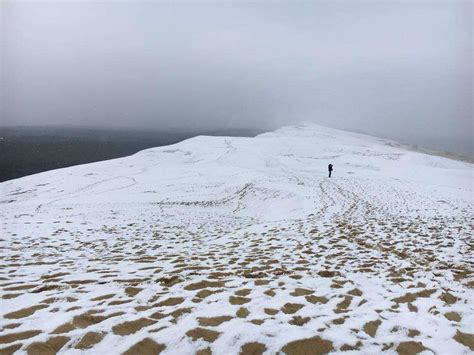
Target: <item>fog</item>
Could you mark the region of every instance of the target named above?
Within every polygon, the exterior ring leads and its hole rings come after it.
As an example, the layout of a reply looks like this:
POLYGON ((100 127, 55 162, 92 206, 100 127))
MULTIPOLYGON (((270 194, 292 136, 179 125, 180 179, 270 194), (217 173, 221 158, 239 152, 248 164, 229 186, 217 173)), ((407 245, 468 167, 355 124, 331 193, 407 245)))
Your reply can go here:
POLYGON ((15 1, 1 1, 1 77, 1 125, 66 125, 201 130, 232 128, 273 129, 283 125, 307 121, 344 129, 360 131, 473 156, 472 3, 468 1, 196 1, 79 1, 72 2, 15 1))

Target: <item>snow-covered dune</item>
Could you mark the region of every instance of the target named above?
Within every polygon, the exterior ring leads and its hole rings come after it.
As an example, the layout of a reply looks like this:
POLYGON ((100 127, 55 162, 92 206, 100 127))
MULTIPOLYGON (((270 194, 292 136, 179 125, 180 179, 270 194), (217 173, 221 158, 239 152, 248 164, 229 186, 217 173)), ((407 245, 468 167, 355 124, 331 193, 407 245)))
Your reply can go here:
POLYGON ((407 150, 386 140, 309 124, 284 128, 252 138, 220 137, 196 137, 171 146, 149 149, 129 157, 57 170, 0 183, 0 210, 2 221, 0 241, 0 349, 22 352, 106 353, 227 354, 289 353, 294 354, 352 351, 356 353, 413 353, 423 350, 440 354, 464 354, 474 350, 472 257, 473 207, 473 164, 407 150), (334 164, 333 178, 327 178, 327 164, 334 164))

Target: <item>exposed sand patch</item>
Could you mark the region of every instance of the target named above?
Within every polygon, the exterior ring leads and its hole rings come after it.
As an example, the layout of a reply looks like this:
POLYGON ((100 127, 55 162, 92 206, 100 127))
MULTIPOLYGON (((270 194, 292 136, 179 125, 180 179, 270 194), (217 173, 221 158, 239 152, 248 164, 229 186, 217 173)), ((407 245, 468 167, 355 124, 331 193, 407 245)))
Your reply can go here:
POLYGON ((229 303, 233 305, 242 305, 250 302, 251 300, 251 299, 243 297, 234 296, 230 296, 229 299, 229 303))
POLYGON ((288 355, 305 355, 312 354, 317 355, 322 354, 326 354, 334 349, 332 342, 324 339, 318 336, 306 339, 298 340, 291 342, 284 346, 281 350, 284 353, 288 355))
POLYGON ((105 333, 91 332, 87 332, 81 339, 74 347, 77 349, 83 350, 92 348, 94 346, 104 339, 105 333))
POLYGON ((19 310, 17 311, 5 314, 4 317, 8 319, 18 319, 27 317, 32 315, 37 311, 48 307, 48 305, 43 305, 39 304, 41 305, 37 305, 19 310))
POLYGON ((374 337, 378 329, 378 328, 382 323, 382 321, 378 319, 377 320, 371 321, 365 324, 363 327, 364 332, 371 336, 372 337, 374 337))
POLYGON ((471 350, 474 351, 474 334, 464 333, 458 330, 455 336, 454 335, 454 340, 455 340, 460 343, 467 347, 471 350))
POLYGON ((454 312, 448 312, 443 315, 448 319, 448 320, 457 322, 461 322, 462 318, 459 314, 460 313, 454 312))
POLYGON ((268 290, 263 293, 270 297, 274 297, 276 294, 274 290, 268 290))
POLYGON ((236 291, 235 290, 235 295, 244 297, 249 295, 250 294, 252 290, 250 289, 244 289, 236 291))
POLYGON ((31 331, 26 331, 1 335, 0 336, 0 344, 5 344, 15 342, 15 341, 27 339, 35 336, 41 333, 41 331, 37 330, 29 330, 31 331))
POLYGON ((132 287, 130 286, 125 288, 125 292, 128 297, 133 297, 135 296, 143 290, 142 288, 132 287))
POLYGON ((407 342, 403 342, 398 345, 396 349, 397 353, 401 355, 410 355, 417 354, 427 349, 421 342, 409 341, 407 342))
POLYGON ((280 310, 270 308, 266 308, 265 307, 264 312, 267 314, 272 316, 277 314, 279 311, 280 310))
POLYGON ((200 291, 196 294, 196 297, 203 299, 211 295, 222 292, 224 290, 209 290, 205 289, 200 291))
POLYGON ((291 314, 295 313, 305 306, 303 304, 293 303, 286 303, 281 309, 282 312, 286 314, 291 314))
POLYGON ((363 292, 362 294, 362 291, 357 288, 355 288, 348 292, 349 295, 356 296, 362 296, 363 292))
POLYGON ((31 344, 26 348, 28 355, 53 355, 57 353, 70 339, 69 337, 61 336, 57 336, 55 337, 50 337, 47 341, 43 342, 35 342, 31 344))
POLYGON ((186 314, 192 313, 193 309, 194 308, 179 308, 175 310, 168 315, 170 315, 174 318, 176 319, 186 314))
POLYGON ((82 328, 86 328, 92 325, 97 324, 107 319, 106 317, 98 315, 84 314, 83 315, 75 316, 73 319, 72 323, 75 327, 82 328))
POLYGON ((399 297, 393 299, 394 302, 401 303, 409 303, 413 302, 419 298, 425 298, 429 297, 434 293, 436 292, 435 288, 430 290, 425 290, 414 293, 408 293, 403 296, 399 297))
POLYGON ((220 317, 204 318, 198 318, 199 325, 202 326, 218 326, 223 323, 231 320, 234 317, 228 316, 218 316, 220 317))
POLYGON ((309 295, 311 296, 306 296, 305 299, 309 302, 315 304, 319 303, 324 304, 326 304, 329 300, 329 299, 325 297, 321 297, 313 295, 309 295))
POLYGON ((239 308, 236 313, 237 317, 241 318, 245 318, 250 314, 247 308, 243 307, 239 308))
POLYGON ((312 319, 309 317, 293 316, 293 318, 287 323, 298 326, 302 326, 307 323, 312 319))
POLYGON ((158 303, 157 306, 174 306, 180 304, 184 302, 184 298, 180 297, 172 297, 158 303))
POLYGON ((209 281, 206 280, 191 284, 190 284, 184 287, 185 290, 197 290, 205 288, 216 288, 223 287, 225 286, 225 282, 221 281, 209 281))
POLYGON ((18 297, 22 295, 22 293, 13 293, 9 294, 6 294, 2 295, 2 299, 12 299, 18 297))
POLYGON ((208 329, 202 328, 196 328, 186 332, 186 335, 190 337, 195 341, 199 339, 202 339, 206 341, 211 343, 215 341, 218 337, 220 334, 219 332, 208 329))
POLYGON ((450 305, 455 304, 458 300, 458 298, 453 295, 452 294, 448 292, 445 292, 441 294, 439 298, 440 299, 446 303, 446 304, 450 305))
POLYGON ((149 338, 145 338, 139 342, 134 345, 122 354, 125 355, 155 355, 160 354, 164 349, 165 351, 166 346, 155 342, 155 341, 149 338))
POLYGON ((100 301, 109 299, 114 297, 116 295, 114 294, 107 294, 105 295, 96 297, 91 299, 91 301, 100 301))
POLYGON ((262 355, 266 350, 267 349, 265 345, 261 343, 255 342, 251 343, 247 343, 242 346, 239 354, 242 355, 262 355))
POLYGON ((315 292, 312 290, 300 288, 296 288, 290 295, 294 297, 305 296, 313 294, 315 292))
POLYGON ((12 355, 23 346, 22 345, 21 343, 19 344, 17 344, 2 348, 0 348, 0 355, 12 355))
POLYGON ((52 334, 58 334, 67 333, 77 328, 73 325, 73 324, 69 322, 70 323, 66 323, 58 327, 54 330, 53 330, 52 334))
POLYGON ((113 333, 119 335, 124 336, 132 334, 136 332, 145 327, 152 325, 156 323, 156 320, 154 320, 146 318, 142 318, 132 321, 128 321, 117 325, 112 328, 113 333))

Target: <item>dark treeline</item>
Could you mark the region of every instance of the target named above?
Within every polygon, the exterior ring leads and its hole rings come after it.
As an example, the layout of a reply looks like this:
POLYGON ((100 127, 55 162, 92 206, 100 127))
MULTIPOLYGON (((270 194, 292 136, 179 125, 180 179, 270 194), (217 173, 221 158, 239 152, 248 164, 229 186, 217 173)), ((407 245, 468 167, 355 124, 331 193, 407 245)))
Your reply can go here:
POLYGON ((231 130, 194 132, 188 131, 155 131, 123 130, 59 127, 2 127, 0 137, 0 182, 49 170, 98 161, 127 156, 148 148, 173 144, 198 135, 252 136, 261 132, 246 130, 231 130))

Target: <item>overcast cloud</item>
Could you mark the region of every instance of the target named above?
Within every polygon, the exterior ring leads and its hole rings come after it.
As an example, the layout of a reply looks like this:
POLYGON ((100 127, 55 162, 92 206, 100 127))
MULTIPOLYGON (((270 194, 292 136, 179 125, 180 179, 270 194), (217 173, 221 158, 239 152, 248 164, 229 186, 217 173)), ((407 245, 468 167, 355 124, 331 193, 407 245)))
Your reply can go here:
POLYGON ((473 134, 472 29, 472 1, 466 1, 182 1, 78 1, 74 2, 1 1, 1 125, 71 124, 75 125, 169 129, 275 128, 282 125, 307 121, 421 143, 432 140, 470 143, 473 134))

